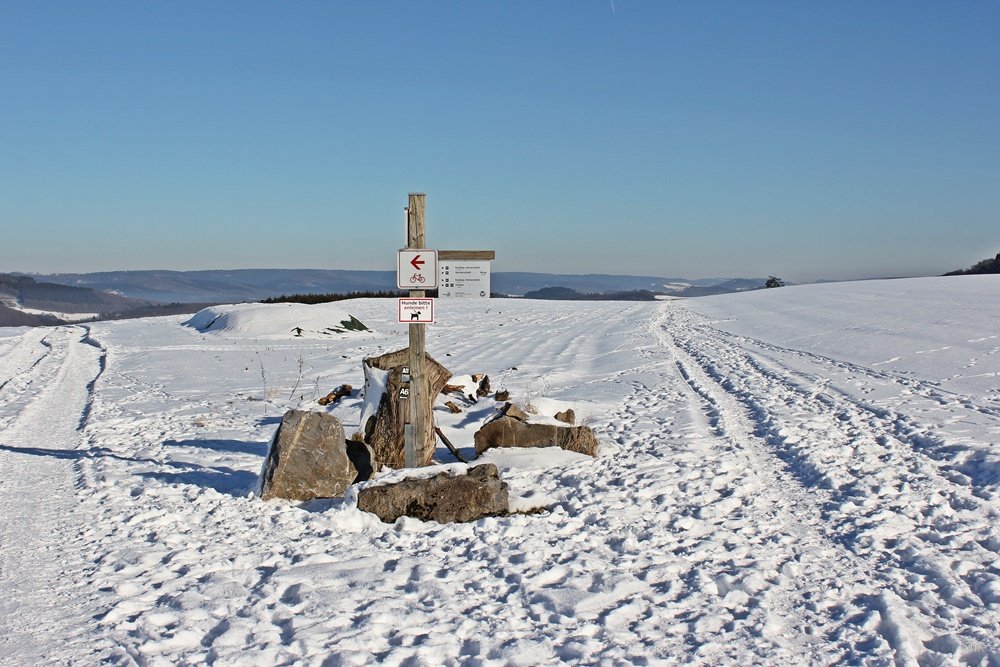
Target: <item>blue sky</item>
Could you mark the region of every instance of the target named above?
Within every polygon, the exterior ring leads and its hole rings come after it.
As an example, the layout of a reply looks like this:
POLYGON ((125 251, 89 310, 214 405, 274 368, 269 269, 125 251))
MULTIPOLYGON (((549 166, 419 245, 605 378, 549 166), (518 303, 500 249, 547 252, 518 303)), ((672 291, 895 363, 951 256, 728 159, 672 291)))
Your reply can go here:
POLYGON ((930 274, 961 268, 1000 250, 1000 2, 679 2, 627 0, 407 2, 76 2, 6 0, 0 14, 0 271, 65 272, 124 269, 297 268, 391 269, 404 238, 403 210, 409 191, 426 191, 429 247, 497 250, 494 270, 704 277, 779 275, 789 280, 930 274))

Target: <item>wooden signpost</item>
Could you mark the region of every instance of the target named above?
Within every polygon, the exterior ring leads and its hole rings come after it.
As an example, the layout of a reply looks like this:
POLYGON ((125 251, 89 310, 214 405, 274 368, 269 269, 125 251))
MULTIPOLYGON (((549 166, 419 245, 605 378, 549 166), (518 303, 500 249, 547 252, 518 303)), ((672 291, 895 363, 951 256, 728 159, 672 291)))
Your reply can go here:
MULTIPOLYGON (((404 428, 404 455, 406 467, 415 467, 428 458, 423 454, 435 448, 435 431, 432 410, 435 397, 431 393, 425 350, 425 324, 435 322, 434 299, 426 297, 426 290, 438 288, 438 258, 486 262, 495 258, 494 251, 434 251, 426 248, 425 193, 410 193, 408 197, 407 216, 407 249, 400 250, 397 259, 397 287, 409 290, 409 297, 399 299, 399 322, 408 324, 409 346, 406 366, 403 371, 403 382, 409 382, 400 392, 398 397, 400 413, 406 416, 404 428)), ((488 275, 485 289, 480 290, 488 299, 488 275)))
MULTIPOLYGON (((417 463, 417 450, 425 451, 428 446, 434 448, 434 434, 431 422, 433 418, 430 410, 432 397, 427 396, 428 391, 425 368, 425 325, 421 323, 408 324, 410 386, 408 418, 404 431, 405 467, 415 467, 417 463)), ((408 197, 407 218, 407 249, 423 249, 425 245, 425 193, 410 193, 408 197)), ((411 299, 426 298, 424 289, 411 289, 409 295, 411 299)), ((410 265, 421 266, 418 259, 410 265)), ((436 286, 436 266, 434 276, 436 286)))

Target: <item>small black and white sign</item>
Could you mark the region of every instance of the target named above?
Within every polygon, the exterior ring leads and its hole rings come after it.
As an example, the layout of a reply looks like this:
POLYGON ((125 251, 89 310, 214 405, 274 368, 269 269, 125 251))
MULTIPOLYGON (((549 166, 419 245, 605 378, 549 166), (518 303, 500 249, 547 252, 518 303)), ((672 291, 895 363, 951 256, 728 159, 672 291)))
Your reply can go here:
POLYGON ((401 324, 430 324, 435 322, 435 313, 434 311, 435 299, 431 298, 398 298, 398 322, 401 324))

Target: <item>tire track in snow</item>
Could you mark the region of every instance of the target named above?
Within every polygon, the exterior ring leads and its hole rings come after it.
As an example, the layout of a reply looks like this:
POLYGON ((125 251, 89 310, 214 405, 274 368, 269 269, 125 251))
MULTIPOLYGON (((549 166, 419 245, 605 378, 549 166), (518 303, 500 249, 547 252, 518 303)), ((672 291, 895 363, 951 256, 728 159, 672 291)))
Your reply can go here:
POLYGON ((25 402, 30 398, 32 386, 44 378, 45 374, 38 370, 39 366, 47 363, 51 364, 52 345, 49 341, 49 333, 46 329, 35 328, 21 335, 0 360, 0 416, 0 429, 10 422, 25 402))
POLYGON ((892 383, 916 393, 931 401, 943 406, 956 406, 991 417, 1000 417, 1000 405, 987 397, 974 397, 940 387, 938 383, 879 370, 854 363, 829 357, 809 351, 786 348, 751 337, 732 333, 713 327, 706 323, 694 323, 695 328, 709 328, 713 335, 723 337, 741 346, 750 345, 782 357, 797 357, 811 362, 823 368, 844 370, 875 381, 892 383), (985 404, 979 399, 985 399, 985 404))
MULTIPOLYGON (((749 342, 696 323, 689 312, 677 312, 671 330, 678 346, 704 374, 751 418, 757 438, 780 459, 803 487, 808 488, 820 499, 821 524, 830 536, 868 563, 884 592, 866 600, 883 617, 879 627, 897 652, 897 661, 978 663, 983 658, 995 660, 1000 656, 1000 643, 994 630, 1000 626, 1000 568, 996 567, 1000 537, 994 527, 998 516, 990 477, 978 481, 962 475, 933 455, 933 446, 922 443, 910 416, 871 406, 844 391, 835 390, 823 377, 839 369, 892 382, 898 379, 813 355, 820 372, 808 375, 783 366, 781 348, 753 340, 748 349, 740 346, 749 342), (753 348, 766 348, 766 356, 753 348)), ((940 396, 920 394, 922 399, 940 400, 940 396)), ((787 350, 787 356, 803 356, 787 350)))
POLYGON ((99 371, 98 352, 81 340, 83 332, 78 326, 46 330, 50 352, 22 373, 18 384, 24 388, 17 411, 10 416, 0 433, 0 467, 11 472, 0 487, 0 580, 7 597, 0 605, 0 652, 4 664, 21 665, 96 661, 102 652, 101 642, 91 636, 93 623, 91 610, 97 593, 87 587, 87 550, 82 535, 89 522, 74 514, 80 510, 74 499, 75 462, 84 454, 78 449, 85 443, 79 420, 91 396, 93 381, 99 371), (35 591, 49 591, 47 595, 37 596, 35 591))
POLYGON ((18 377, 28 372, 44 358, 51 349, 51 345, 48 341, 49 331, 41 327, 31 329, 21 335, 14 341, 5 346, 6 350, 0 358, 0 391, 18 377))
MULTIPOLYGON (((918 419, 888 407, 878 406, 831 385, 816 375, 810 375, 781 366, 777 360, 747 354, 744 361, 759 374, 798 393, 802 400, 811 402, 818 410, 824 408, 836 412, 841 421, 853 423, 859 421, 885 445, 890 437, 900 446, 930 459, 929 463, 937 471, 929 473, 960 487, 967 487, 972 494, 988 501, 997 498, 996 486, 1000 479, 1000 457, 992 453, 988 443, 963 442, 961 447, 954 447, 935 424, 922 423, 918 419), (809 389, 807 385, 813 381, 822 385, 822 390, 809 389)), ((927 399, 953 409, 966 410, 965 399, 952 402, 944 401, 937 396, 922 396, 927 399)), ((990 412, 975 408, 969 408, 976 417, 991 416, 990 412)), ((973 419, 972 415, 951 418, 955 421, 973 419)), ((836 368, 843 368, 841 363, 832 363, 836 368)))
POLYGON ((874 577, 873 568, 826 534, 821 520, 822 510, 812 489, 778 463, 756 432, 753 414, 687 351, 680 337, 686 325, 677 326, 676 308, 669 308, 657 325, 659 337, 675 359, 676 372, 687 390, 690 411, 703 415, 704 426, 719 443, 712 454, 734 459, 758 491, 748 497, 748 513, 762 525, 747 525, 747 532, 759 531, 770 535, 762 547, 776 553, 780 564, 760 594, 769 622, 764 634, 784 647, 789 657, 812 656, 812 661, 825 661, 817 652, 817 640, 828 645, 822 650, 839 654, 837 660, 852 663, 861 660, 888 659, 891 642, 883 642, 869 619, 878 612, 866 601, 873 597, 870 582, 874 577))

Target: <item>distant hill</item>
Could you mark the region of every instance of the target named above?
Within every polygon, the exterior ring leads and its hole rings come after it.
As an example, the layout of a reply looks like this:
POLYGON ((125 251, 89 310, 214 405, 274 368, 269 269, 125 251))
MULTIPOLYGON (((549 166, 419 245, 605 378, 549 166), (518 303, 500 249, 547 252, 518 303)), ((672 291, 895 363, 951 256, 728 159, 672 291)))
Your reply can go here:
POLYGON ((623 292, 593 293, 581 293, 567 287, 548 287, 527 293, 522 298, 530 299, 565 300, 638 301, 656 301, 656 294, 647 290, 638 290, 623 292))
POLYGON ((54 274, 37 277, 50 281, 110 291, 133 298, 159 302, 196 302, 237 303, 290 294, 313 293, 325 293, 395 289, 395 271, 316 270, 304 269, 242 269, 238 270, 171 271, 164 270, 103 272, 76 274, 54 274))
POLYGON ((52 326, 64 323, 63 321, 53 316, 45 315, 37 315, 23 312, 0 303, 0 327, 18 327, 25 326, 29 327, 40 326, 52 326))
POLYGON ((962 275, 991 274, 996 274, 1000 273, 1000 253, 998 253, 995 258, 982 260, 968 269, 952 271, 945 274, 945 276, 962 275))
POLYGON ((644 290, 660 294, 684 295, 684 291, 694 288, 704 289, 719 288, 721 294, 764 285, 764 279, 735 279, 723 278, 691 279, 676 277, 633 276, 623 275, 595 274, 558 274, 515 272, 502 272, 492 274, 492 288, 494 292, 517 296, 549 287, 566 287, 582 293, 602 293, 640 291, 644 290))
POLYGON ((765 284, 766 280, 758 278, 752 279, 734 279, 728 280, 712 285, 694 285, 672 293, 673 296, 690 297, 710 296, 712 295, 732 293, 762 288, 765 284))
MULTIPOLYGON (((226 303, 257 300, 291 294, 322 294, 395 290, 395 272, 309 269, 243 269, 239 270, 172 271, 129 271, 74 274, 55 274, 33 277, 42 280, 101 291, 111 291, 130 298, 161 302, 203 302, 226 303)), ((625 276, 601 274, 576 275, 522 272, 494 272, 491 277, 491 289, 494 293, 517 296, 548 287, 566 287, 581 293, 608 293, 646 290, 651 292, 686 296, 737 291, 763 285, 764 279, 737 279, 715 278, 695 280, 646 276, 625 276)))
POLYGON ((0 326, 30 326, 59 324, 65 321, 57 314, 75 315, 92 315, 122 312, 130 309, 147 305, 145 301, 130 299, 117 294, 107 293, 89 288, 39 281, 29 276, 0 274, 0 326))

